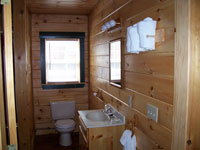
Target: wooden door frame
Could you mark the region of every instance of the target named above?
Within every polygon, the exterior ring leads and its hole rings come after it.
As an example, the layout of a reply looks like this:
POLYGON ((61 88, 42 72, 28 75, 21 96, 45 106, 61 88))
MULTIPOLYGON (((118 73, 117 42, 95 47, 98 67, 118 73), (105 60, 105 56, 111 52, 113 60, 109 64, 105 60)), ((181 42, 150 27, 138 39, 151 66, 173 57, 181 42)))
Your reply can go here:
POLYGON ((200 80, 199 75, 200 70, 198 67, 200 62, 198 62, 200 55, 199 51, 200 43, 199 36, 197 31, 200 27, 200 20, 199 22, 200 14, 195 12, 200 9, 199 0, 175 0, 175 24, 176 28, 175 39, 175 75, 174 82, 175 86, 174 91, 174 110, 172 140, 172 145, 171 150, 179 150, 194 149, 194 147, 200 147, 198 142, 193 144, 193 141, 198 141, 200 129, 199 128, 199 122, 195 122, 195 118, 191 118, 191 112, 198 117, 199 109, 195 107, 196 109, 191 108, 193 104, 199 102, 200 97, 196 93, 199 89, 198 85, 195 86, 196 82, 200 80), (191 121, 193 122, 193 126, 197 128, 195 129, 191 126, 191 121), (194 134, 190 135, 191 129, 192 129, 194 134), (194 94, 196 94, 195 98, 194 94))
MULTIPOLYGON (((6 149, 6 130, 5 115, 5 111, 4 96, 3 78, 3 66, 2 51, 1 36, 0 37, 0 150, 2 150, 6 149)), ((2 22, 0 22, 1 26, 0 24, 0 29, 2 32, 2 22)))
POLYGON ((9 144, 12 145, 18 145, 17 134, 16 115, 15 102, 14 75, 13 54, 13 50, 12 33, 12 9, 11 0, 8 4, 4 4, 3 8, 4 22, 4 36, 5 58, 5 77, 6 75, 5 82, 6 97, 7 107, 7 116, 9 132, 8 134, 9 138, 9 144))
POLYGON ((175 37, 175 59, 174 90, 174 98, 173 123, 172 144, 172 150, 184 150, 186 146, 186 131, 187 127, 188 109, 188 102, 189 96, 188 98, 189 88, 189 57, 190 53, 189 48, 190 43, 189 42, 190 35, 189 26, 189 0, 176 0, 175 5, 175 26, 176 30, 175 37))

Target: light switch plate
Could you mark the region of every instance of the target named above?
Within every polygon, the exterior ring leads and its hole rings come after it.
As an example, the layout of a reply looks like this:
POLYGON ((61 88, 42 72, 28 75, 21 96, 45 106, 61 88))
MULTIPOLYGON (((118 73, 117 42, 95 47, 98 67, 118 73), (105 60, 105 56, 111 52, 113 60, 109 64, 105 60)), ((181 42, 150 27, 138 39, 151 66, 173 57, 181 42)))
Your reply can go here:
POLYGON ((128 95, 128 104, 131 108, 132 106, 132 96, 130 95, 128 95))
POLYGON ((147 117, 153 120, 157 123, 158 121, 158 108, 150 104, 147 104, 147 117))

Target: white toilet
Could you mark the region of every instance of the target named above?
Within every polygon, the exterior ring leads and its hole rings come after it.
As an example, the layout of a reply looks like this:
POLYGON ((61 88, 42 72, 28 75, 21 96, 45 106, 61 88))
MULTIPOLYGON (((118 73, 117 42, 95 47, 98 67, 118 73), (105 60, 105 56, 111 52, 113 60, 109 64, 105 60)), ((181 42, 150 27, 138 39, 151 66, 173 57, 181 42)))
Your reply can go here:
POLYGON ((51 111, 53 120, 57 121, 55 122, 56 130, 60 133, 60 137, 59 144, 62 146, 70 146, 72 143, 70 132, 72 132, 75 128, 75 123, 73 119, 75 118, 75 101, 60 101, 56 102, 51 102, 51 111))

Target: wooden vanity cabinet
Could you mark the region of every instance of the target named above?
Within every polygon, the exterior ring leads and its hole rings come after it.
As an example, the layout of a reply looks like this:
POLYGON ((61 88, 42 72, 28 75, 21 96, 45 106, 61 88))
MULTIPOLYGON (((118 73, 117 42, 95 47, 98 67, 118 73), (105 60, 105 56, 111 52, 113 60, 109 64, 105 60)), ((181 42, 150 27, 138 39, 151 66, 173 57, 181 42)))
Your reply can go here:
POLYGON ((89 144, 88 137, 89 137, 88 134, 89 133, 88 130, 85 125, 83 121, 80 117, 79 115, 79 150, 89 150, 88 142, 89 144))
POLYGON ((86 128, 86 127, 82 119, 79 116, 79 141, 80 147, 79 145, 80 150, 122 150, 123 148, 121 144, 120 143, 120 138, 122 134, 125 129, 125 127, 124 125, 120 126, 102 127, 92 128, 86 128))

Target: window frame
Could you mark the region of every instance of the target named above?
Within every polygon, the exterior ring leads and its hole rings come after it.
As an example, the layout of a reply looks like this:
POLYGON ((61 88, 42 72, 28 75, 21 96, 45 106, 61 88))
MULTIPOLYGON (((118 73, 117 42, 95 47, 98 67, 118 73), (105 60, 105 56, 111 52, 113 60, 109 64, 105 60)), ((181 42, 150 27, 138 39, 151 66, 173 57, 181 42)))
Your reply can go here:
POLYGON ((83 32, 41 32, 39 33, 40 41, 40 55, 41 73, 41 80, 42 88, 45 89, 54 89, 71 88, 83 88, 85 84, 85 72, 84 53, 84 49, 85 33, 83 32), (46 83, 46 67, 45 50, 45 39, 79 39, 80 41, 80 83, 74 82, 60 82, 59 84, 57 83, 46 83))

